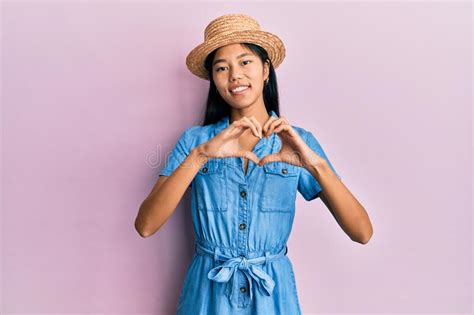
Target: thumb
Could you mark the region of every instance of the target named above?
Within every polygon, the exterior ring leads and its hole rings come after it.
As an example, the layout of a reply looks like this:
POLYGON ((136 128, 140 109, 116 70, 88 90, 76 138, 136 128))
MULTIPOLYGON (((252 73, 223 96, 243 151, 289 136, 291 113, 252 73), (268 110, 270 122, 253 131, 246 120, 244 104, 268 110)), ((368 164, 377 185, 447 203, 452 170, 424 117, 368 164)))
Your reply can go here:
POLYGON ((258 164, 259 166, 263 166, 263 165, 268 163, 271 162, 275 162, 282 161, 280 155, 278 153, 274 153, 266 156, 262 158, 258 164))
POLYGON ((256 154, 250 151, 246 150, 239 150, 237 153, 238 156, 241 156, 248 159, 253 161, 255 164, 259 164, 260 159, 258 157, 256 154))

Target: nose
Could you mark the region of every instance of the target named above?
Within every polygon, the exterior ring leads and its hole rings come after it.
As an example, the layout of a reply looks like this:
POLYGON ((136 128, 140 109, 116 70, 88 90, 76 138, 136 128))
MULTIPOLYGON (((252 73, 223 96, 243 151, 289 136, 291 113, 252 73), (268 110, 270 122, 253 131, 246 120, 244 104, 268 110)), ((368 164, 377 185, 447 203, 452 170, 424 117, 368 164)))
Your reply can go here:
POLYGON ((230 70, 230 80, 233 81, 238 80, 238 79, 242 78, 242 74, 240 73, 239 69, 233 68, 234 69, 230 70))

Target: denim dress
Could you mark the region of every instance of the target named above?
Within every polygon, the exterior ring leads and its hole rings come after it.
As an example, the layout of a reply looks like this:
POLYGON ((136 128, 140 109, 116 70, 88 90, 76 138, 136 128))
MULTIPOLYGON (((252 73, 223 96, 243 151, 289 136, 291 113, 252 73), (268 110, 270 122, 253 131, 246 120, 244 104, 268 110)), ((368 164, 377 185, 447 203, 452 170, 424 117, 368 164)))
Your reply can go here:
MULTIPOLYGON (((200 168, 190 185, 192 191, 191 210, 195 240, 194 244, 195 252, 186 272, 177 305, 177 314, 189 315, 204 314, 208 315, 247 314, 302 314, 299 302, 293 266, 287 254, 288 250, 287 242, 291 231, 295 213, 295 203, 297 190, 307 201, 314 200, 322 189, 314 177, 304 168, 282 162, 270 162, 263 166, 259 166, 249 159, 247 172, 244 172, 244 160, 240 156, 226 158, 210 158, 200 168)), ((169 155, 159 175, 170 176, 183 161, 193 148, 200 144, 208 141, 229 125, 228 115, 216 123, 205 126, 195 125, 184 130, 169 155)), ((278 152, 281 146, 281 139, 274 133, 267 138, 261 138, 252 151, 260 158, 278 152)), ((317 140, 310 131, 292 125, 309 147, 326 160, 335 174, 340 178, 317 140)), ((270 116, 279 117, 272 110, 270 116)))

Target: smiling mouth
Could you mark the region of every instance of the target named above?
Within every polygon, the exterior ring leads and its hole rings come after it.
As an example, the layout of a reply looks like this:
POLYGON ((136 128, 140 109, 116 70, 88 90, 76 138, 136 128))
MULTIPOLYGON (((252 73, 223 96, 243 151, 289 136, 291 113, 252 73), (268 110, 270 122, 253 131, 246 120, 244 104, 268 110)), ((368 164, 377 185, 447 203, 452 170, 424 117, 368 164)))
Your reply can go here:
POLYGON ((232 90, 230 90, 230 93, 233 95, 242 95, 246 93, 251 88, 250 85, 249 85, 244 88, 245 87, 240 87, 236 89, 232 90))

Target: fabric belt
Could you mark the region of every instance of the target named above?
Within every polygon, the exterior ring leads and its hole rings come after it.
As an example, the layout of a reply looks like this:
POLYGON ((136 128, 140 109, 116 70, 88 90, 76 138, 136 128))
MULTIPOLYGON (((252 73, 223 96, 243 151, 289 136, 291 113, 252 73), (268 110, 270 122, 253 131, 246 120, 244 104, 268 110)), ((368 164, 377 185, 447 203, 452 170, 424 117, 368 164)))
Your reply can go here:
POLYGON ((259 265, 278 259, 286 255, 288 251, 287 245, 284 246, 281 251, 276 254, 270 254, 270 252, 266 251, 264 256, 248 259, 244 256, 233 257, 219 253, 217 247, 213 250, 204 247, 199 242, 195 242, 195 247, 196 253, 213 257, 215 261, 224 261, 223 263, 211 269, 208 273, 208 279, 218 282, 226 283, 226 295, 231 301, 234 288, 234 286, 237 269, 241 271, 247 278, 249 286, 250 301, 253 297, 252 284, 254 280, 259 291, 263 294, 269 296, 272 294, 275 285, 274 281, 259 265))

